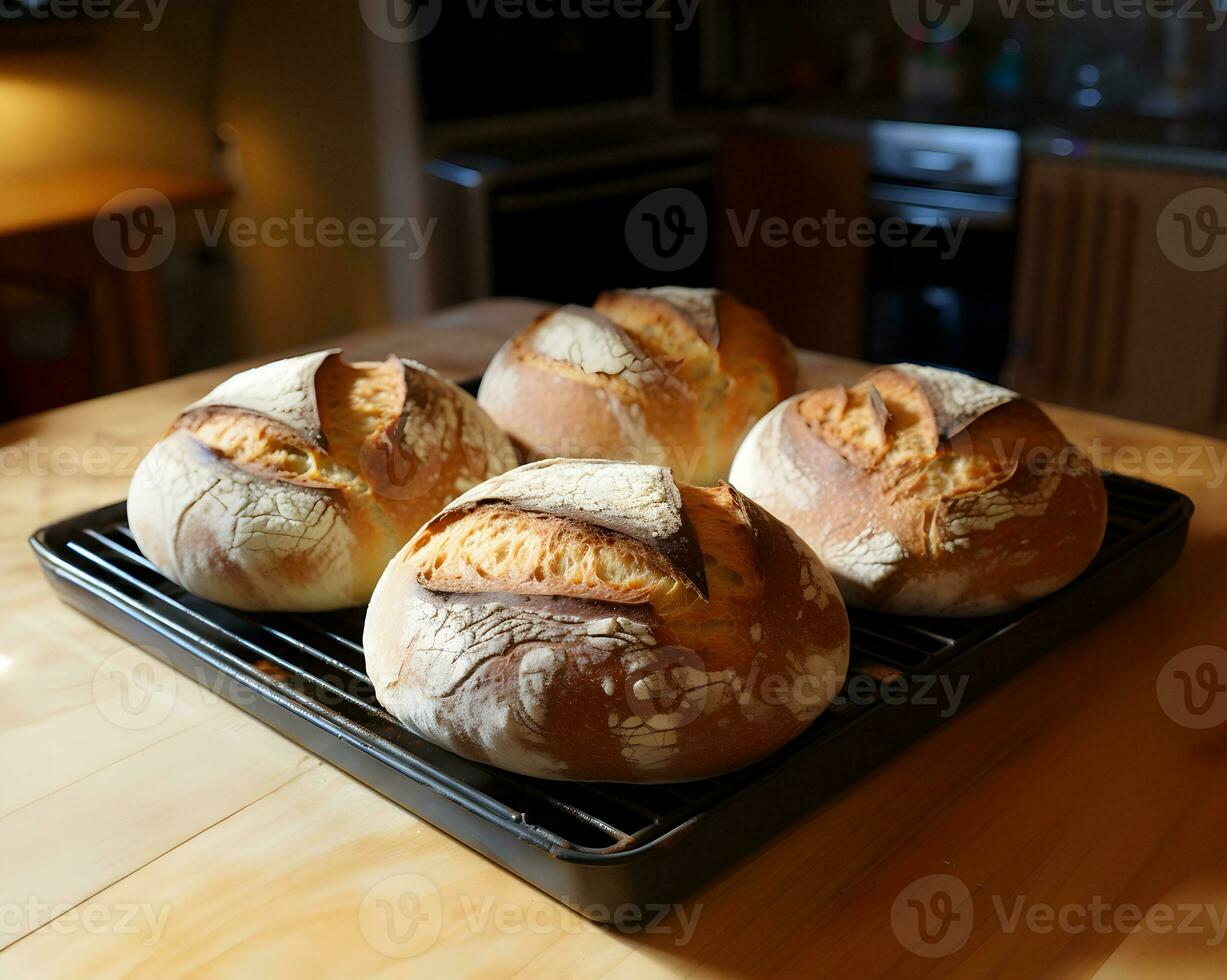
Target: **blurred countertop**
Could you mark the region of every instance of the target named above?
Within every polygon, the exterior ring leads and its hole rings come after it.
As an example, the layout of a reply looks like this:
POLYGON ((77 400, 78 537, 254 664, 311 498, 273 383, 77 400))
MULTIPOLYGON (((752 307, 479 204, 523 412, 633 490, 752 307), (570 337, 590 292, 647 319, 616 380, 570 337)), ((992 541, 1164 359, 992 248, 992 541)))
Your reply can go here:
POLYGON ((979 103, 951 106, 925 106, 893 100, 851 100, 759 105, 710 113, 707 123, 725 131, 747 129, 808 138, 848 142, 868 141, 874 122, 889 121, 1006 129, 1021 133, 1025 155, 1087 160, 1105 164, 1157 169, 1227 174, 1227 118, 1217 117, 1172 120, 1149 118, 1122 113, 979 103))

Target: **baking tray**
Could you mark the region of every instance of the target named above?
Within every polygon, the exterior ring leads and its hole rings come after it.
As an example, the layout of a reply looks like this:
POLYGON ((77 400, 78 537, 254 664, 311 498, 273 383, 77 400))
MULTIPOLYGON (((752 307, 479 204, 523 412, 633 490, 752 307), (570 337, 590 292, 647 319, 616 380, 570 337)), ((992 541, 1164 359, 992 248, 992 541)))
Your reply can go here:
POLYGON ((628 905, 647 911, 679 901, 787 825, 1085 626, 1102 619, 1143 591, 1178 559, 1194 507, 1182 494, 1132 479, 1106 474, 1110 513, 1105 541, 1093 565, 1068 588, 1012 614, 978 619, 896 617, 851 609, 853 662, 844 694, 805 733, 769 758, 736 773, 700 782, 654 786, 554 782, 524 777, 458 758, 410 733, 377 703, 365 670, 360 642, 364 609, 322 614, 248 614, 199 599, 167 580, 142 557, 127 526, 125 503, 116 504, 43 528, 30 541, 48 579, 64 600, 353 776, 589 918, 607 922, 628 905), (944 695, 966 682, 960 699, 944 695))

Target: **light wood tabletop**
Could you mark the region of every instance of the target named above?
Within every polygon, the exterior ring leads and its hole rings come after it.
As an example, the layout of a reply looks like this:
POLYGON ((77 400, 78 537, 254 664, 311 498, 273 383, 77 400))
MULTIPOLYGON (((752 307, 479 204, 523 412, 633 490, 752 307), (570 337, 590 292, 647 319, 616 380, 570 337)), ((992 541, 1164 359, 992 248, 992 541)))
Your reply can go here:
MULTIPOLYGON (((1222 976, 1227 962, 1227 696, 1214 689, 1226 683, 1227 570, 1227 442, 1054 407, 1056 421, 1103 466, 1177 488, 1198 506, 1180 563, 1143 596, 1058 648, 781 834, 665 918, 626 933, 595 925, 60 603, 45 583, 25 539, 38 526, 123 498, 135 464, 180 409, 234 370, 233 365, 76 405, 0 427, 3 641, 0 645, 0 974, 7 976, 208 975, 651 976, 1222 976), (1156 695, 1179 664, 1206 683, 1203 715, 1181 714, 1156 695), (141 687, 144 707, 134 715, 125 678, 141 687)), ((421 324, 341 340, 348 355, 407 354, 458 378, 478 374, 500 342, 539 307, 525 301, 490 301, 447 311, 421 324)), ((807 382, 850 381, 862 370, 852 362, 805 353, 807 382)))

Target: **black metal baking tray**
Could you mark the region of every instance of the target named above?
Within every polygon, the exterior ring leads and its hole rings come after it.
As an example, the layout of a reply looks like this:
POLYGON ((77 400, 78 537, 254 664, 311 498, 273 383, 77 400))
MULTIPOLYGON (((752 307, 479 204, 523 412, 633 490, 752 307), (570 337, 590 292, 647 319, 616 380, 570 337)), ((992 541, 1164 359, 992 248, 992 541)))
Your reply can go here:
POLYGON ((184 672, 313 752, 583 914, 604 921, 628 904, 643 909, 679 901, 794 819, 874 767, 1055 645, 1137 596, 1176 561, 1185 541, 1193 504, 1175 491, 1108 474, 1109 518, 1106 539, 1094 565, 1066 589, 1010 615, 979 619, 919 619, 851 611, 853 662, 844 696, 799 738, 763 762, 715 780, 659 786, 572 784, 532 779, 466 761, 424 741, 401 726, 378 704, 365 673, 360 641, 364 609, 312 615, 243 613, 198 599, 167 580, 147 563, 131 538, 123 502, 40 529, 30 540, 48 578, 65 601, 184 672), (942 697, 941 677, 967 684, 958 702, 942 697))

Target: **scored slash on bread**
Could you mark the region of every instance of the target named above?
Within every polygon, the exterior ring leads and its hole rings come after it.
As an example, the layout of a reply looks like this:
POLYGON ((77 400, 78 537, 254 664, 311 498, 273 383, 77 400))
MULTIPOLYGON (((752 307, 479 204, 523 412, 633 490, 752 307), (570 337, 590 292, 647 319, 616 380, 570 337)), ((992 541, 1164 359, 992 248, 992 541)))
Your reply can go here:
POLYGON ((834 584, 811 551, 793 533, 727 484, 705 489, 676 483, 664 468, 600 460, 550 460, 519 468, 470 491, 429 522, 389 565, 372 598, 363 635, 368 671, 381 702, 392 714, 425 737, 468 758, 547 778, 651 782, 701 778, 737 768, 773 751, 809 725, 841 688, 848 658, 848 620, 834 584))
POLYGON ((726 476, 737 445, 757 419, 795 389, 796 365, 790 344, 773 330, 763 315, 717 289, 657 288, 602 293, 591 309, 570 305, 544 314, 501 347, 484 375, 478 401, 532 459, 597 457, 668 465, 686 481, 707 486, 726 476))
POLYGON ((847 602, 891 612, 931 615, 979 615, 1009 610, 1064 586, 1085 569, 1099 549, 1106 526, 1106 498, 1101 478, 1037 406, 1009 390, 954 372, 916 365, 895 365, 874 370, 856 385, 803 393, 781 403, 754 428, 739 451, 732 470, 732 482, 793 528, 812 546, 834 576, 847 602))
MULTIPOLYGON (((628 467, 606 460, 586 460, 581 476, 561 494, 553 462, 531 464, 490 480, 457 498, 423 528, 415 540, 415 552, 458 520, 472 521, 476 513, 493 509, 512 509, 524 520, 540 519, 541 514, 612 532, 640 546, 635 550, 641 561, 665 562, 681 581, 706 600, 708 593, 702 552, 682 501, 682 495, 668 471, 657 467, 628 467)), ((573 541, 575 548, 586 549, 586 542, 573 541)), ((557 542, 551 542, 551 553, 559 550, 557 542)))
POLYGON ((389 557, 441 506, 480 481, 516 465, 515 449, 469 395, 425 366, 393 356, 382 362, 346 363, 334 349, 275 362, 236 375, 187 408, 140 464, 129 488, 129 523, 143 553, 162 573, 197 595, 241 608, 315 611, 365 603, 389 557))

